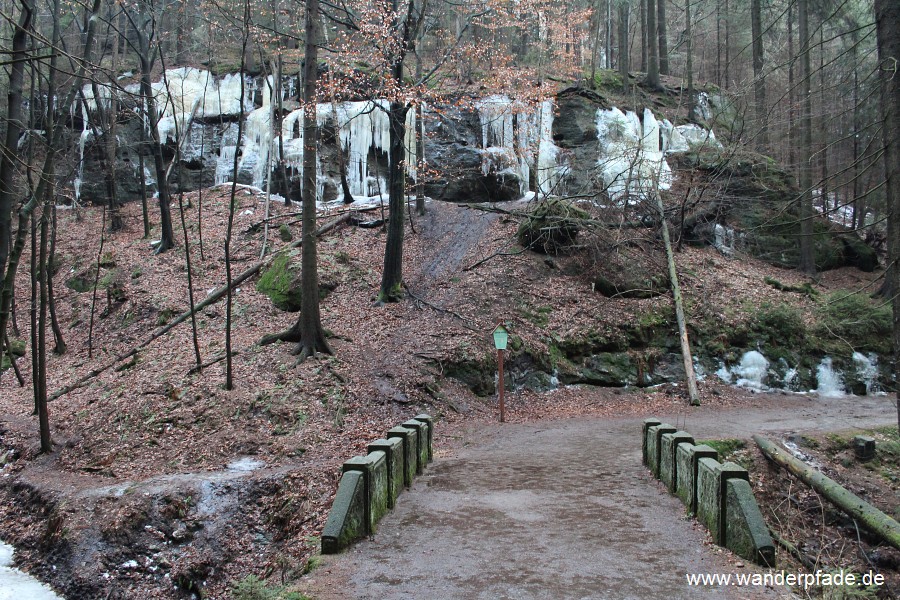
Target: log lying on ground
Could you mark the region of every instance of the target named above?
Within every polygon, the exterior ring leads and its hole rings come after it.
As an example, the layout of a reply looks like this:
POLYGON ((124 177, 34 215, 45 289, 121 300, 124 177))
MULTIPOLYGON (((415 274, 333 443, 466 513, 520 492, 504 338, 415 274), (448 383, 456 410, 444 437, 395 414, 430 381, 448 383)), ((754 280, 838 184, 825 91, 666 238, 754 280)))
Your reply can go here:
POLYGON ((868 530, 895 548, 900 549, 900 523, 850 492, 836 482, 792 456, 788 452, 772 442, 758 435, 752 437, 766 457, 796 476, 847 514, 861 523, 868 530))
MULTIPOLYGON (((52 401, 83 386, 89 381, 122 361, 132 357, 151 343, 191 317, 191 313, 196 313, 217 302, 226 296, 229 287, 234 288, 259 272, 261 268, 269 264, 284 251, 299 247, 301 242, 297 241, 268 256, 264 259, 255 262, 231 281, 230 285, 224 284, 209 293, 203 301, 195 305, 194 309, 183 312, 165 326, 157 330, 147 339, 129 350, 118 355, 110 361, 90 371, 73 382, 54 392, 47 400, 52 401)), ((316 230, 316 237, 322 236, 339 225, 348 221, 351 213, 345 213, 326 222, 316 230)))

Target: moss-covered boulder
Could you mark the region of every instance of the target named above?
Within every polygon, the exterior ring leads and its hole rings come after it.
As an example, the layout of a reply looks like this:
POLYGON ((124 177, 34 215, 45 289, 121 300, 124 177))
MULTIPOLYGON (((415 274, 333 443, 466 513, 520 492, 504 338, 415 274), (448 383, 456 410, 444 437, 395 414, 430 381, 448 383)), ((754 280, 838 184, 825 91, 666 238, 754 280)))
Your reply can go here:
MULTIPOLYGON (((301 310, 302 295, 301 284, 301 268, 296 253, 287 253, 280 255, 263 271, 257 284, 257 290, 269 297, 277 308, 289 312, 297 312, 301 310)), ((327 271, 322 270, 319 274, 319 300, 326 298, 337 286, 327 271)))
POLYGON ((625 352, 602 352, 586 358, 577 375, 577 383, 608 387, 623 387, 627 385, 636 385, 638 381, 638 366, 632 359, 631 355, 625 352))
POLYGON ((497 366, 495 360, 489 355, 485 355, 480 359, 473 357, 442 363, 443 373, 447 376, 459 380, 472 390, 477 396, 484 397, 494 394, 497 390, 495 380, 497 366))
POLYGON ((522 246, 535 251, 548 254, 558 254, 573 244, 584 223, 589 217, 587 212, 575 206, 570 202, 559 199, 549 199, 537 203, 526 219, 519 226, 517 234, 518 240, 522 246))

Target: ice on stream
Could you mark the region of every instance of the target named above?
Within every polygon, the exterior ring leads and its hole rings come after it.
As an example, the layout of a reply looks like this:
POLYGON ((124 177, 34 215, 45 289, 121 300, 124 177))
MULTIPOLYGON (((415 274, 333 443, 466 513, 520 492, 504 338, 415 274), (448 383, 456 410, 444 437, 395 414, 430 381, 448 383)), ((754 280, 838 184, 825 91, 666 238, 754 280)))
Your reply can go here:
MULTIPOLYGON (((760 351, 753 350, 744 353, 739 364, 729 367, 722 362, 715 375, 724 382, 756 391, 767 391, 773 388, 791 392, 800 392, 800 376, 797 368, 790 366, 784 358, 779 359, 777 367, 770 370, 771 364, 760 351), (770 380, 774 379, 782 379, 779 383, 770 380)), ((808 391, 822 397, 839 398, 849 395, 845 385, 844 373, 834 367, 833 358, 825 356, 816 367, 816 389, 808 391)), ((875 395, 882 392, 878 382, 878 372, 877 354, 865 355, 855 351, 852 357, 855 379, 865 385, 865 395, 875 395)))
POLYGON ((13 556, 14 548, 0 541, 0 600, 60 600, 60 596, 54 593, 49 587, 27 574, 13 567, 13 556))

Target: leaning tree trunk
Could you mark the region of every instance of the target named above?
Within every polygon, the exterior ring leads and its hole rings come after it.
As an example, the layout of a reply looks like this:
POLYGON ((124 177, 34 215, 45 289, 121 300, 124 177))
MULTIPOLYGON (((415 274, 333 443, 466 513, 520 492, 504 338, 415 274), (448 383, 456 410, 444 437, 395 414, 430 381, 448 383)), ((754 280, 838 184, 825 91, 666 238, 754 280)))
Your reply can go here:
POLYGON ((693 365, 693 360, 687 331, 682 299, 672 245, 670 239, 668 222, 665 217, 665 211, 662 199, 657 187, 653 192, 656 198, 657 206, 661 223, 661 230, 667 258, 670 282, 675 310, 683 361, 690 404, 694 406, 700 406, 700 397, 693 365))
POLYGON ((900 523, 853 494, 833 480, 790 455, 784 450, 772 442, 758 435, 754 435, 753 439, 766 457, 799 478, 855 520, 860 522, 864 527, 895 548, 900 549, 900 523))
MULTIPOLYGON (((9 73, 7 95, 7 108, 6 131, 2 152, 0 152, 0 281, 4 280, 12 241, 12 215, 16 198, 15 180, 17 163, 14 149, 18 147, 18 141, 23 130, 23 108, 22 95, 24 87, 24 71, 27 61, 29 33, 32 26, 33 3, 22 1, 19 21, 16 23, 9 55, 9 73)), ((3 319, 4 331, 7 319, 3 319)))

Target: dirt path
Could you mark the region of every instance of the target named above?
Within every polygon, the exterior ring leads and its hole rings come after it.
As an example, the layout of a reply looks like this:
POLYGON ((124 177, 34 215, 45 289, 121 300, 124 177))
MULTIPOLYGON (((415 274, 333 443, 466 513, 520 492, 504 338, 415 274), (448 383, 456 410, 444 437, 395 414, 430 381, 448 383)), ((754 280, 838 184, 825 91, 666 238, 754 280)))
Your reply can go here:
MULTIPOLYGON (((338 557, 330 557, 305 580, 302 590, 319 600, 429 598, 453 599, 624 598, 788 598, 786 591, 768 589, 688 587, 685 574, 748 571, 750 567, 735 568, 734 556, 707 544, 705 532, 685 516, 681 502, 667 494, 640 464, 640 418, 622 419, 582 419, 518 425, 487 425, 469 435, 470 443, 452 457, 437 459, 401 499, 396 510, 381 521, 378 533, 338 557)), ((727 410, 704 407, 685 415, 668 417, 698 437, 744 437, 755 432, 781 433, 796 430, 840 429, 893 423, 894 401, 886 398, 817 399, 774 396, 772 406, 727 410)))

